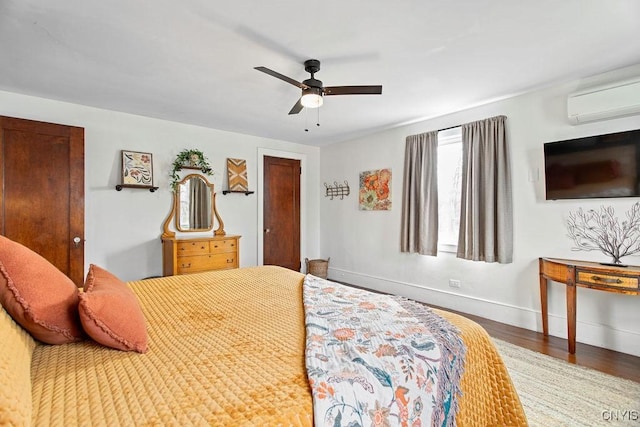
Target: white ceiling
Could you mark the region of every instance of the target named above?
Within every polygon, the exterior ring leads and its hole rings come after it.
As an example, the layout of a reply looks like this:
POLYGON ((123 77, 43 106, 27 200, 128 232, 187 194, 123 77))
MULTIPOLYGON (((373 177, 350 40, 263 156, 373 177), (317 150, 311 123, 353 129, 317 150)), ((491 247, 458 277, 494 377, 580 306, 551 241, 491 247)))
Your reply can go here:
POLYGON ((0 0, 0 90, 15 92, 186 123, 312 145, 324 145, 421 119, 437 116, 540 87, 640 63, 640 0, 543 0, 531 1, 495 0, 339 0, 309 1, 121 0, 0 0), (305 110, 297 116, 287 114, 300 95, 300 89, 252 69, 256 66, 265 66, 300 81, 309 77, 301 63, 310 58, 320 59, 323 68, 315 76, 329 86, 383 84, 383 95, 335 96, 326 98, 320 113, 320 127, 315 126, 318 110, 305 110))

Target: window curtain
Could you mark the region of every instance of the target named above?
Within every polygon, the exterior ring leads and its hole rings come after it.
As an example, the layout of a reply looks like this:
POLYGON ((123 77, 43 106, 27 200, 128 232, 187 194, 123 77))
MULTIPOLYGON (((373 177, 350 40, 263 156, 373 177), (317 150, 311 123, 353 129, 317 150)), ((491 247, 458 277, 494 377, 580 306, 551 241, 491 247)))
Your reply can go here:
POLYGON ((401 233, 401 252, 416 252, 420 254, 437 256, 438 222, 437 165, 438 131, 433 131, 416 135, 408 136, 406 140, 403 185, 403 195, 401 233))
POLYGON ((505 124, 506 116, 498 116, 492 118, 462 125, 462 142, 463 158, 461 212, 457 257, 477 261, 512 263, 513 238, 512 192, 505 124))

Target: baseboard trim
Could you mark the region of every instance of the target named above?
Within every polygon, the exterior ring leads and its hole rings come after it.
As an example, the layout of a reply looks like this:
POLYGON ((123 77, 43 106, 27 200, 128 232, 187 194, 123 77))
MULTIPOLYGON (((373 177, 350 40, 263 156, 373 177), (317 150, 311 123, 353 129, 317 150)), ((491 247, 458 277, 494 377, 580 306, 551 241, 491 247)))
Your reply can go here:
MULTIPOLYGON (((352 284, 380 292, 392 293, 432 305, 486 318, 495 321, 542 333, 541 315, 540 311, 525 307, 521 307, 496 301, 465 295, 408 282, 384 278, 368 274, 355 272, 329 266, 328 271, 328 279, 352 284)), ((604 325, 577 320, 577 341, 587 344, 605 348, 624 353, 640 356, 640 334, 633 331, 623 330, 604 325)), ((566 316, 549 313, 549 335, 567 339, 567 321, 566 316)))

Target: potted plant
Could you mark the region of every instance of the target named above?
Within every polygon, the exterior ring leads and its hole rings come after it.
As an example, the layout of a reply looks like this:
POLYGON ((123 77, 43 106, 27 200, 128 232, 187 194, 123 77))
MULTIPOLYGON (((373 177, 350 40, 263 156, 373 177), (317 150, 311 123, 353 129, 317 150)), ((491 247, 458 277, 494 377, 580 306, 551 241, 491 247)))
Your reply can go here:
POLYGON ((183 149, 176 157, 172 165, 172 169, 170 173, 171 180, 170 184, 173 191, 180 179, 178 172, 184 168, 200 169, 202 173, 210 176, 213 175, 212 169, 202 151, 195 149, 183 149))

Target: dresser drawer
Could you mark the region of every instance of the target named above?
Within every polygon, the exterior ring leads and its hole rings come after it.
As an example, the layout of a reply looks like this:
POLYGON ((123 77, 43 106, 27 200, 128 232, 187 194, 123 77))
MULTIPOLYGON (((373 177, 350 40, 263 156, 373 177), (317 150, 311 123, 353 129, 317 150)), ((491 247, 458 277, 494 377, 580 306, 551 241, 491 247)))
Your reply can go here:
POLYGON ((238 268, 238 264, 237 253, 233 252, 214 254, 210 255, 211 259, 211 265, 212 269, 227 269, 238 268))
POLYGON ((182 274, 210 270, 211 268, 211 260, 210 255, 194 255, 192 256, 178 256, 177 261, 177 274, 182 274))
POLYGON ((177 255, 180 256, 183 254, 202 254, 209 253, 210 249, 210 241, 178 241, 176 247, 177 245, 177 255))
POLYGON ((237 255, 234 253, 222 253, 220 254, 197 255, 189 256, 179 256, 177 259, 177 266, 178 274, 184 274, 204 271, 226 269, 237 268, 237 255))
POLYGON ((236 246, 237 244, 235 239, 227 239, 223 240, 216 240, 210 242, 210 253, 235 252, 236 250, 236 246))
POLYGON ((578 270, 577 272, 576 279, 577 283, 589 286, 602 287, 608 287, 628 289, 638 289, 638 277, 630 277, 622 275, 607 274, 586 270, 578 270))

